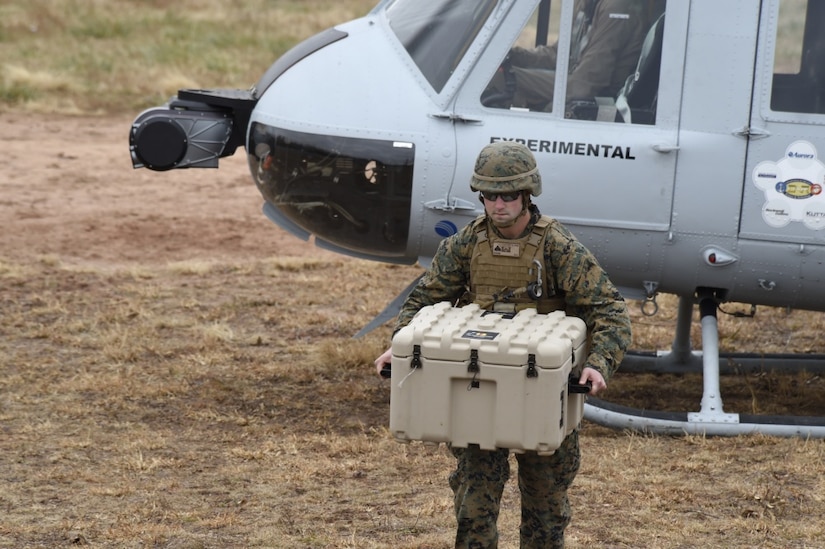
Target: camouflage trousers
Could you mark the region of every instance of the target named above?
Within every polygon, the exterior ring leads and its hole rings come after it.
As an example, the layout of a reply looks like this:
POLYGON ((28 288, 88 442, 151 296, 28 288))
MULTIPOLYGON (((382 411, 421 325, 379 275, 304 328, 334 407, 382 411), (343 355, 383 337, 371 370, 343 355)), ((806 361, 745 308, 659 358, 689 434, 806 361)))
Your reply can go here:
MULTIPOLYGON (((540 456, 534 452, 515 454, 518 465, 518 479, 521 501, 520 545, 521 549, 560 548, 564 547, 564 530, 570 521, 571 513, 567 492, 580 466, 580 454, 578 430, 566 437, 559 449, 552 455, 540 456)), ((509 449, 486 451, 472 445, 466 448, 450 448, 457 460, 457 467, 448 479, 454 495, 457 528, 455 548, 479 549, 496 548, 498 544, 497 520, 504 486, 510 476, 509 449)))

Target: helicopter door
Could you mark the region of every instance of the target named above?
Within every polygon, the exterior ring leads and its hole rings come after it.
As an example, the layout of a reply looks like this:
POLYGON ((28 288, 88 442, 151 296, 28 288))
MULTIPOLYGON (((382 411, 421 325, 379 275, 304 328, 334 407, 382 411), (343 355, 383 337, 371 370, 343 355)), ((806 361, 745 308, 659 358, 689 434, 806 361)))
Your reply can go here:
POLYGON ((743 196, 740 235, 745 246, 747 240, 763 240, 798 244, 800 253, 805 253, 805 244, 825 242, 825 145, 825 36, 820 29, 825 17, 825 3, 818 0, 764 0, 759 38, 752 117, 747 133, 749 138, 748 157, 743 196))
MULTIPOLYGON (((543 177, 543 194, 535 200, 543 213, 561 219, 598 255, 621 253, 608 248, 604 228, 624 230, 651 239, 651 232, 664 233, 669 230, 678 144, 679 106, 688 3, 659 0, 638 3, 638 7, 617 14, 599 8, 600 2, 566 1, 540 2, 533 12, 523 12, 527 3, 515 3, 507 20, 500 26, 456 100, 455 111, 459 116, 483 122, 457 124, 457 181, 453 193, 474 200, 468 184, 474 160, 483 145, 500 139, 521 141, 534 152, 543 177)), ((643 270, 652 266, 627 264, 627 269, 643 270)))

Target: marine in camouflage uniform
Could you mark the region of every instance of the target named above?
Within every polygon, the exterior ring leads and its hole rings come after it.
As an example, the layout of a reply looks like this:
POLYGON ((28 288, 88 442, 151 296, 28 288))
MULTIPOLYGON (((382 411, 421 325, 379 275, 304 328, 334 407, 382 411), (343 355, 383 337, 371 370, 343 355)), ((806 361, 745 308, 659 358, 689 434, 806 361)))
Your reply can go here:
MULTIPOLYGON (((493 238, 518 239, 513 233, 523 227, 520 237, 528 236, 541 221, 544 228, 543 251, 544 273, 548 292, 562 298, 568 314, 582 318, 588 327, 588 354, 579 382, 592 381, 592 395, 606 386, 606 382, 619 365, 631 337, 630 324, 625 302, 595 258, 560 222, 539 213, 538 208, 530 203, 530 196, 541 193, 541 179, 532 153, 523 145, 513 142, 497 142, 486 146, 479 154, 471 183, 473 190, 479 191, 487 213, 441 243, 428 270, 407 298, 398 317, 395 331, 405 326, 422 307, 445 301, 461 304, 467 302, 467 296, 475 297, 471 265, 481 226, 493 238), (509 221, 500 213, 507 208, 514 213, 509 221)), ((522 508, 520 535, 522 548, 564 547, 564 531, 571 515, 567 492, 580 466, 579 431, 574 430, 553 454, 540 456, 535 452, 516 453, 522 508)), ((457 459, 457 467, 448 480, 453 491, 457 521, 456 548, 497 548, 498 534, 496 525, 503 488, 509 477, 508 449, 487 451, 471 445, 467 448, 450 448, 457 459)), ((376 362, 377 367, 390 360, 391 352, 387 351, 376 362)))

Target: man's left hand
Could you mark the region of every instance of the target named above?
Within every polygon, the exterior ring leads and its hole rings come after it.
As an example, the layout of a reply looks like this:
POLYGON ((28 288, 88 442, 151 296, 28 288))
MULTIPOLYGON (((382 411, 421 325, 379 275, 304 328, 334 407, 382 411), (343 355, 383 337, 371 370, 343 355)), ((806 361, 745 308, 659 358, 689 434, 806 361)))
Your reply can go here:
POLYGON ((579 383, 583 385, 590 381, 591 385, 591 388, 587 395, 595 396, 606 388, 607 386, 605 379, 599 371, 590 367, 585 367, 582 372, 579 383))

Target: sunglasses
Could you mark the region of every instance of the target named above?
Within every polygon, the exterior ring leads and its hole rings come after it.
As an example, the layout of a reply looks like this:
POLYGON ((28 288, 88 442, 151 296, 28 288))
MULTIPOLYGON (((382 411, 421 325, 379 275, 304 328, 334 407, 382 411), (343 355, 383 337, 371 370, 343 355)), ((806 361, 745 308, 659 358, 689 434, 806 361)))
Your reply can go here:
POLYGON ((517 191, 506 193, 497 193, 482 191, 481 194, 484 199, 489 201, 494 202, 500 197, 504 202, 511 202, 516 200, 520 196, 521 192, 517 191))

